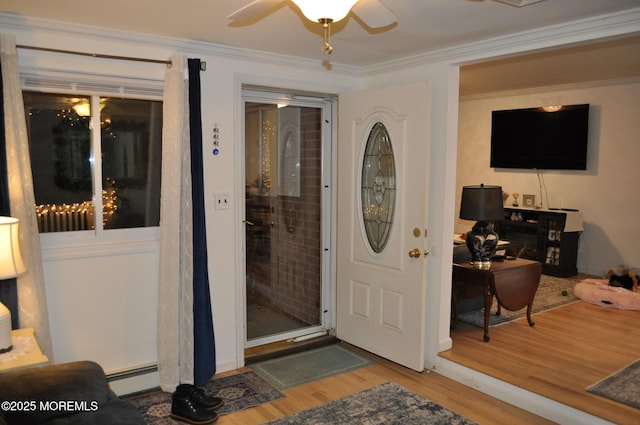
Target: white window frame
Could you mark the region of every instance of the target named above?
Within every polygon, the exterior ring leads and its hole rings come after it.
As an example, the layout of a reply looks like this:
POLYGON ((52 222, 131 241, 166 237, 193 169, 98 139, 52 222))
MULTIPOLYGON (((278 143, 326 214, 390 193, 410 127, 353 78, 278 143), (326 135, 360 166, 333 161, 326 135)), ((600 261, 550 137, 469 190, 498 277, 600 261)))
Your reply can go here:
MULTIPOLYGON (((56 249, 67 249, 70 256, 91 256, 121 250, 125 253, 130 251, 155 250, 160 237, 159 226, 103 230, 102 220, 96 218, 96 226, 95 230, 41 233, 40 240, 43 253, 56 249), (89 246, 94 246, 90 251, 85 250, 89 246)), ((78 96, 92 96, 92 110, 99 110, 99 97, 114 97, 125 99, 163 101, 164 82, 153 80, 144 81, 110 77, 93 77, 88 81, 84 80, 78 81, 77 77, 48 78, 38 75, 28 74, 22 76, 22 92, 26 91, 78 96)), ((93 153, 101 150, 100 132, 92 132, 92 146, 91 153, 93 188, 93 202, 97 217, 102 215, 102 198, 95 195, 101 192, 101 163, 94 160, 93 153)), ((100 116, 92 115, 89 128, 100 128, 100 116)))

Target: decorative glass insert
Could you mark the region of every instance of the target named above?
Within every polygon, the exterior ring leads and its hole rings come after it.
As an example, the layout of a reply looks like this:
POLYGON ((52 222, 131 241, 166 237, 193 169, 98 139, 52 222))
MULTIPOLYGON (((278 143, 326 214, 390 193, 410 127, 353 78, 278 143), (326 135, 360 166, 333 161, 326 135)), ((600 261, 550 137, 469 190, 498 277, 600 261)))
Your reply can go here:
POLYGON ((388 241, 393 221, 396 195, 396 177, 394 156, 389 134, 383 123, 377 122, 373 127, 368 137, 363 160, 361 185, 362 213, 365 230, 369 244, 374 252, 379 253, 383 251, 388 241))

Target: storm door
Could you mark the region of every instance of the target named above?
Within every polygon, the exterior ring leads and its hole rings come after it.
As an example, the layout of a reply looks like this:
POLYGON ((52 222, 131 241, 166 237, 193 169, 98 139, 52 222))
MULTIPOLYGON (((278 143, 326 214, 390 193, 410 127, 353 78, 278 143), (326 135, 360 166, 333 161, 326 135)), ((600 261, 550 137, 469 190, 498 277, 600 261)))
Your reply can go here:
POLYGON ((245 195, 244 228, 245 232, 245 268, 246 320, 245 347, 252 347, 278 341, 324 334, 330 316, 326 284, 329 265, 324 253, 328 243, 327 213, 329 206, 329 185, 323 169, 329 162, 322 157, 329 153, 330 137, 324 129, 328 126, 331 102, 323 98, 306 97, 301 100, 292 95, 252 90, 243 90, 244 109, 245 195))

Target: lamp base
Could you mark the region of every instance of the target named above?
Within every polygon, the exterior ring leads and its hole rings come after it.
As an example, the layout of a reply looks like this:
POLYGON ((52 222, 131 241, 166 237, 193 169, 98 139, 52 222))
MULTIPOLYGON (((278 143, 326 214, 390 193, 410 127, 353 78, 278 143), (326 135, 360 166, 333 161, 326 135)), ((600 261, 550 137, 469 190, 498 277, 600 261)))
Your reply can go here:
POLYGON ((466 235, 466 245, 472 257, 471 263, 474 268, 484 270, 489 270, 491 266, 491 257, 495 254, 499 238, 498 234, 494 231, 492 229, 488 222, 484 221, 478 221, 466 235))
POLYGON ((8 308, 4 304, 0 303, 0 354, 7 352, 12 350, 12 337, 11 314, 8 308))
POLYGON ((473 268, 481 270, 490 270, 491 266, 491 261, 489 260, 472 260, 470 263, 473 268))

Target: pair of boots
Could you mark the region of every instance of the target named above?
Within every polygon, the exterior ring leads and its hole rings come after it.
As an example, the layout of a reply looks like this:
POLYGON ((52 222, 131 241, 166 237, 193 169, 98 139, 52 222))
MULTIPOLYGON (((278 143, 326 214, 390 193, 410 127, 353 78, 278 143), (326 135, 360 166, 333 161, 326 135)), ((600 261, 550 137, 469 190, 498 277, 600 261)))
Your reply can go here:
POLYGON ((205 394, 204 390, 189 384, 179 384, 172 396, 171 418, 177 421, 185 422, 196 425, 211 424, 217 420, 218 416, 215 410, 223 405, 223 400, 218 397, 209 396, 205 394))

